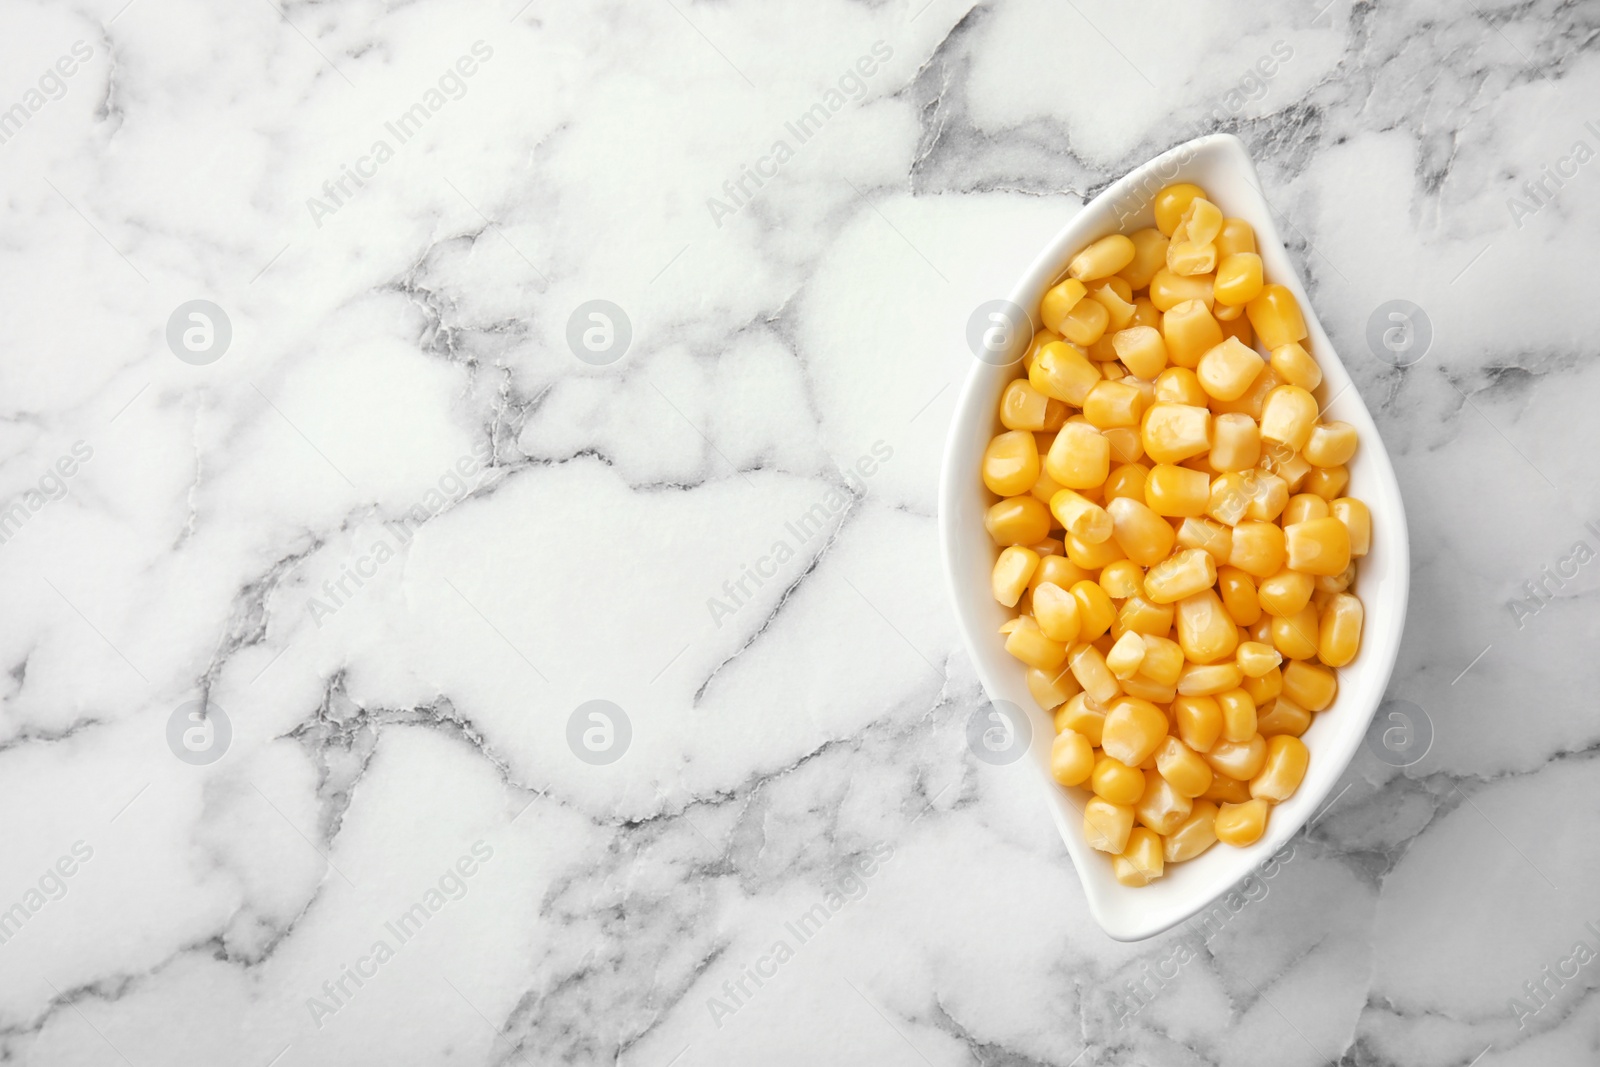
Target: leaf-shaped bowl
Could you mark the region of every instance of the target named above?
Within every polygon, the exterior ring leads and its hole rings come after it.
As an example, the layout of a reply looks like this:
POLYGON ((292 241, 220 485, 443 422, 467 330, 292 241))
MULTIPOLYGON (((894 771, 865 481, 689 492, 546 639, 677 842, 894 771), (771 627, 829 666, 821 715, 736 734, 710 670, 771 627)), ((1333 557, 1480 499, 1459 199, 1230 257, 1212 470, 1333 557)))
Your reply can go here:
POLYGON ((1322 367, 1323 380, 1316 394, 1325 416, 1355 425, 1362 443, 1350 465, 1349 494, 1368 503, 1374 519, 1370 553, 1360 561, 1355 589, 1366 608, 1362 647, 1356 659, 1340 671, 1336 703, 1316 716, 1304 738, 1312 758, 1299 791, 1274 808, 1263 839, 1244 849, 1218 844, 1194 860, 1168 866, 1165 876, 1145 887, 1126 887, 1114 880, 1110 857, 1087 846, 1081 822, 1087 790, 1061 788, 1048 773, 1053 723, 1027 691, 1023 665, 1007 653, 998 627, 1012 614, 992 597, 989 578, 997 551, 984 529, 984 512, 993 499, 980 479, 980 460, 989 439, 1000 430, 996 408, 1005 385, 1014 378, 1033 329, 1023 321, 999 354, 975 360, 958 401, 946 445, 939 495, 940 535, 948 587, 966 644, 990 701, 1014 704, 1027 714, 1032 735, 1025 754, 1078 873, 1091 912, 1110 937, 1127 942, 1151 937, 1199 913, 1271 856, 1320 811, 1360 745, 1383 695, 1398 653, 1408 596, 1409 558, 1406 523, 1396 477, 1376 427, 1322 327, 1278 233, 1251 159, 1239 139, 1218 133, 1187 142, 1137 168, 1093 199, 1051 240, 1009 294, 1010 305, 1032 318, 1045 291, 1064 277, 1070 256, 1099 237, 1153 225, 1153 194, 1166 185, 1187 180, 1204 187, 1227 216, 1243 218, 1253 226, 1267 279, 1289 287, 1301 304, 1309 333, 1307 347, 1322 367))

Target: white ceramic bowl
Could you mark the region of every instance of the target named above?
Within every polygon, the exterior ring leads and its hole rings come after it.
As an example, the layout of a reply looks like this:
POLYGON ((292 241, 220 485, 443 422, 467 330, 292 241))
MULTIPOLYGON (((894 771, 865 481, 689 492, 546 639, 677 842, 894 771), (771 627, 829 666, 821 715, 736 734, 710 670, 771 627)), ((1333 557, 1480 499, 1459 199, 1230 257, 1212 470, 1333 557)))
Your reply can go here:
POLYGON ((941 544, 949 589, 970 655, 990 700, 1007 701, 1027 710, 1033 735, 1026 755, 1078 873, 1092 914, 1110 936, 1123 942, 1151 937, 1195 915, 1282 847, 1324 804, 1360 745, 1386 687, 1398 651, 1408 597, 1409 557, 1406 524, 1397 482, 1376 427, 1320 323, 1277 233, 1254 166, 1240 140, 1229 135, 1209 135, 1176 147, 1127 175, 1089 203, 1051 240, 1008 296, 1011 303, 1035 316, 1043 293, 1062 278, 1071 255, 1099 237, 1153 225, 1152 194, 1172 182, 1189 181, 1206 188, 1228 217, 1241 217, 1253 225, 1268 280, 1288 286, 1299 300, 1309 331, 1307 346, 1322 368, 1324 379, 1316 393, 1327 417, 1355 425, 1362 443, 1350 467, 1349 493, 1370 505, 1374 529, 1370 554, 1360 561, 1355 589, 1365 607, 1363 643, 1357 659, 1339 672, 1339 693, 1333 706, 1316 716, 1304 739, 1312 753, 1308 773, 1296 794, 1273 810, 1267 831, 1258 843, 1243 849, 1218 844, 1194 860, 1168 867, 1165 876, 1145 888, 1124 887, 1113 878, 1110 857, 1087 846, 1082 829, 1082 807, 1090 793, 1058 786, 1047 771, 1054 724, 1026 689, 1023 665, 1005 652, 998 628, 1012 614, 992 598, 989 577, 997 551, 984 530, 983 515, 993 499, 981 482, 978 465, 987 442, 1001 429, 995 412, 1004 386, 1016 376, 1031 330, 1016 331, 1004 367, 975 359, 957 405, 946 446, 939 498, 941 544))

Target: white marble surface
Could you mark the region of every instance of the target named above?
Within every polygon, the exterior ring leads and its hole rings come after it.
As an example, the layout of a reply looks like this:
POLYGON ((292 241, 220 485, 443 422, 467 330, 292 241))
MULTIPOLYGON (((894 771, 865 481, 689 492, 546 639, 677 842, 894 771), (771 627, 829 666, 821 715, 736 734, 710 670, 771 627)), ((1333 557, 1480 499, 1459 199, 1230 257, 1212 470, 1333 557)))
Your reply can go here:
POLYGON ((1600 245, 1600 161, 1562 162, 1600 149, 1600 9, 1593 3, 1244 4, 705 2, 411 4, 12 0, 0 15, 1 494, 10 523, 0 550, 0 914, 0 1060, 31 1064, 711 1064, 1568 1065, 1600 1060, 1600 963, 1568 962, 1580 940, 1600 951, 1600 784, 1594 563, 1564 562, 1600 512, 1595 248, 1600 245), (1432 721, 1432 750, 1405 770, 1360 754, 1339 800, 1219 930, 1120 946, 1099 933, 1025 769, 979 764, 963 741, 977 691, 941 588, 934 481, 971 308, 1000 292, 1085 197, 1165 146, 1210 129, 1235 130, 1251 148, 1326 322, 1382 429, 1408 499, 1414 568, 1411 616, 1392 691, 1432 721), (1421 304, 1435 337, 1422 361, 1397 371, 1367 350, 1367 317, 1390 298, 1421 304), (591 298, 625 308, 633 340, 619 363, 591 367, 568 350, 568 317, 591 298), (580 762, 566 741, 574 708, 600 698, 626 709, 633 739, 614 764, 580 762), (180 362, 165 339, 169 315, 195 298, 223 308, 233 339, 213 363, 180 362), (213 763, 181 762, 166 741, 169 719, 197 699, 224 710, 232 737, 213 763), (1536 1013, 1511 1007, 1546 966, 1573 974, 1536 1013), (1573 174, 1536 203, 1522 188, 1548 168, 1573 174), (820 102, 827 116, 802 143, 786 126, 820 102), (1537 613, 1512 608, 1551 567, 1537 613))

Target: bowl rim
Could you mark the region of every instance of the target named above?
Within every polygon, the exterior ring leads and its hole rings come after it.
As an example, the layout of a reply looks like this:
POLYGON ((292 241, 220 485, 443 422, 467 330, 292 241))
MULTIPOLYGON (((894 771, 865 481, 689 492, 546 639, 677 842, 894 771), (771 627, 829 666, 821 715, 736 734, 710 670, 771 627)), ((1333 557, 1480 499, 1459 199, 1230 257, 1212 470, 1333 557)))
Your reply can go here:
MULTIPOLYGON (((940 546, 947 592, 966 648, 989 702, 1010 700, 1017 691, 1032 728, 1027 751, 1086 896, 1090 912, 1109 936, 1123 942, 1153 937, 1190 918, 1265 865, 1311 820, 1351 762, 1385 693, 1398 654, 1409 592, 1409 542, 1398 482, 1376 426, 1320 322, 1279 234, 1252 160, 1242 142, 1231 134, 1209 134, 1175 146, 1132 170, 1086 203, 1042 248, 1007 296, 1030 320, 1026 336, 1016 330, 1006 365, 974 358, 958 397, 947 433, 938 494, 940 546), (974 599, 996 609, 983 567, 982 590, 974 597, 970 541, 963 542, 962 498, 989 495, 977 478, 976 427, 995 428, 994 402, 1033 333, 1032 312, 1044 290, 1064 276, 1068 258, 1101 235, 1137 228, 1132 220, 1149 215, 1153 192, 1172 182, 1193 180, 1208 167, 1230 172, 1251 186, 1259 202, 1229 213, 1251 221, 1269 278, 1291 289, 1302 307, 1311 345, 1325 376, 1317 391, 1321 407, 1357 427, 1363 447, 1351 464, 1352 484, 1359 468, 1361 491, 1376 517, 1370 561, 1381 553, 1384 565, 1378 576, 1369 578, 1365 566, 1357 571, 1366 612, 1362 650, 1355 663, 1341 670, 1341 688, 1333 708, 1319 714, 1309 734, 1336 708, 1340 714, 1311 748, 1318 786, 1310 789, 1311 770, 1301 790, 1273 812, 1293 811, 1289 818, 1273 818, 1261 840, 1246 848, 1225 850, 1229 860, 1209 865, 1231 876, 1223 879, 1212 871, 1203 890, 1153 908, 1140 905, 1138 896, 1171 881, 1163 879, 1148 888, 1125 888, 1111 878, 1108 856, 1090 850, 1064 810, 1073 800, 1048 774, 1048 752, 1054 732, 1049 716, 1026 694, 1022 665, 1001 650, 1001 642, 975 619, 974 599), (1355 693, 1346 694, 1346 671, 1360 680, 1355 693), (1010 677, 1001 676, 998 662, 1010 667, 1010 677), (1371 584, 1378 583, 1378 595, 1367 598, 1371 584)), ((985 535, 980 542, 992 566, 994 548, 985 535)), ((1182 866, 1204 864, 1211 852, 1182 866)))

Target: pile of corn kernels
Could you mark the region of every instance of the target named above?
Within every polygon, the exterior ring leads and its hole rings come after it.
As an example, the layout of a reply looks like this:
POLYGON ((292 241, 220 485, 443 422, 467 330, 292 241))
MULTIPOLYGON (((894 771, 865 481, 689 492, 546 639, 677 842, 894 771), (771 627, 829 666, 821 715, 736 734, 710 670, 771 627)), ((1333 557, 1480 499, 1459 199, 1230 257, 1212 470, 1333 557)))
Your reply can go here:
POLYGON ((1118 882, 1141 887, 1218 842, 1243 848, 1263 836, 1273 806, 1294 794, 1311 758, 1300 737, 1335 698, 1338 669, 1353 661, 1360 644, 1364 607, 1349 589, 1370 543, 1371 515, 1363 502, 1344 495, 1358 436, 1350 424, 1322 420, 1313 392, 1322 381, 1297 300, 1286 287, 1266 282, 1250 225, 1224 215, 1199 186, 1179 183, 1160 190, 1154 204, 1156 227, 1102 238, 1082 250, 1040 302, 1041 328, 999 403, 1002 431, 990 441, 981 464, 984 484, 1000 498, 986 512, 986 528, 1000 549, 992 574, 994 596, 1018 615, 1002 626, 1007 651, 1027 665, 1027 687, 1057 726, 1050 767, 1058 784, 1092 792, 1080 805, 1088 844, 1111 855, 1118 882))

